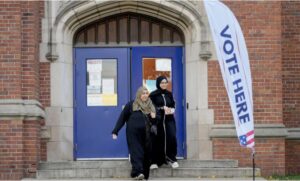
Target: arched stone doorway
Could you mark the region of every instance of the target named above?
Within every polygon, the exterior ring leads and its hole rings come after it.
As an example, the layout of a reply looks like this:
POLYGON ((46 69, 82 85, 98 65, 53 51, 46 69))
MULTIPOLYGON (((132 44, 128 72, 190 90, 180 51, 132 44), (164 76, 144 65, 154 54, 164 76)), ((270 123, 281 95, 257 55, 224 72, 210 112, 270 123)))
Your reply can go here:
POLYGON ((138 87, 142 86, 146 86, 150 92, 156 90, 155 81, 158 76, 163 75, 168 78, 168 89, 173 92, 174 101, 177 102, 175 114, 177 137, 177 157, 182 158, 186 158, 185 123, 185 97, 182 95, 185 89, 183 80, 184 62, 182 55, 184 51, 183 40, 183 34, 176 26, 153 17, 143 15, 135 13, 122 13, 106 17, 81 27, 75 34, 74 39, 74 86, 74 144, 76 145, 74 151, 74 156, 76 160, 122 159, 127 159, 128 155, 125 132, 125 129, 121 129, 119 139, 114 142, 111 138, 111 132, 124 105, 129 101, 135 99, 135 93, 138 87))
POLYGON ((167 1, 148 1, 144 2, 134 1, 110 1, 62 2, 47 2, 47 3, 47 23, 44 24, 46 31, 43 32, 43 42, 41 46, 42 53, 51 61, 51 107, 46 109, 47 118, 46 122, 52 133, 52 137, 48 145, 47 152, 49 161, 64 160, 73 160, 73 137, 74 128, 73 121, 74 106, 73 97, 73 54, 72 49, 75 32, 82 27, 92 22, 115 14, 132 12, 156 18, 167 22, 180 29, 184 35, 185 53, 184 57, 186 70, 185 74, 186 90, 185 95, 188 106, 186 112, 186 130, 187 158, 202 159, 212 159, 212 147, 208 131, 210 126, 213 122, 213 112, 208 109, 207 84, 207 62, 203 60, 210 56, 210 49, 209 38, 206 21, 203 20, 203 6, 201 2, 192 3, 188 1, 171 2, 167 1))

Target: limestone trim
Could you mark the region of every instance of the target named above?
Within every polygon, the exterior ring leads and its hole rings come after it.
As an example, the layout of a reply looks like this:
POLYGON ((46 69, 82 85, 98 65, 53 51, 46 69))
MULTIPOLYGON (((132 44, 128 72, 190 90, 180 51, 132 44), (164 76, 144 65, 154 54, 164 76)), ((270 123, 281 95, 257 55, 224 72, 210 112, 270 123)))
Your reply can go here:
POLYGON ((286 139, 291 140, 300 140, 300 128, 287 128, 288 134, 286 139))
POLYGON ((71 1, 63 4, 61 1, 47 2, 47 9, 48 23, 44 23, 50 31, 44 33, 43 40, 44 44, 47 45, 48 52, 45 52, 47 57, 50 61, 59 61, 60 52, 59 54, 60 47, 58 45, 62 43, 72 45, 73 37, 76 30, 89 23, 111 15, 127 12, 132 12, 152 16, 170 23, 178 27, 184 32, 186 44, 194 42, 201 42, 201 50, 199 50, 198 58, 207 60, 211 55, 211 42, 208 35, 209 28, 205 15, 203 4, 198 2, 198 6, 187 1, 163 1, 151 0, 142 2, 140 1, 111 1, 105 0, 101 1, 71 1))
MULTIPOLYGON (((283 124, 257 124, 259 125, 255 125, 255 137, 287 137, 289 136, 289 132, 288 131, 283 124)), ((210 138, 229 138, 236 137, 236 130, 234 125, 231 125, 219 124, 217 125, 213 125, 211 128, 210 135, 209 133, 210 138)))
POLYGON ((45 118, 45 113, 40 102, 36 100, 30 100, 12 99, 1 99, 0 102, 0 120, 9 120, 13 119, 24 120, 39 120, 45 118))
POLYGON ((44 127, 41 127, 41 132, 40 136, 41 134, 41 139, 50 140, 51 136, 51 132, 50 127, 46 126, 42 126, 44 127))

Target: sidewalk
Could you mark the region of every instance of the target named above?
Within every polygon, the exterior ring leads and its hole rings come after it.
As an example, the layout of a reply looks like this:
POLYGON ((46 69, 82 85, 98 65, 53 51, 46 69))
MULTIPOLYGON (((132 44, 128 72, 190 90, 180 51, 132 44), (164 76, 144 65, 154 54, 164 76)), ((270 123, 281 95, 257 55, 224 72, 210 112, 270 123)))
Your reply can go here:
MULTIPOLYGON (((229 181, 233 180, 240 181, 247 181, 254 180, 251 178, 198 178, 200 179, 194 178, 150 178, 149 181, 153 180, 158 181, 158 180, 169 181, 187 181, 185 180, 192 181, 229 181)), ((81 181, 125 181, 134 180, 132 179, 51 179, 47 180, 35 179, 22 179, 22 181, 68 181, 72 180, 81 181)), ((258 181, 267 181, 267 180, 261 177, 258 177, 254 179, 258 181)))

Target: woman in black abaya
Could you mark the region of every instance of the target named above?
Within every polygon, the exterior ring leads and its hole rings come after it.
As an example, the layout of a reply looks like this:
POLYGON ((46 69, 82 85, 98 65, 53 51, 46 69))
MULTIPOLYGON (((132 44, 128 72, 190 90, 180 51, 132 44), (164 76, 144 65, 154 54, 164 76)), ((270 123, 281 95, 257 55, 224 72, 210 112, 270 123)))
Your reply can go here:
POLYGON ((176 125, 174 117, 175 107, 175 102, 173 96, 171 92, 167 90, 168 81, 165 76, 159 76, 156 81, 156 85, 157 89, 150 94, 150 97, 154 105, 155 105, 159 112, 157 112, 161 115, 157 123, 157 135, 152 141, 151 165, 150 169, 154 169, 163 164, 168 164, 175 168, 179 167, 176 157, 177 153, 176 125))
POLYGON ((148 90, 144 87, 140 87, 137 92, 135 100, 127 103, 122 112, 112 132, 113 139, 117 139, 118 132, 123 126, 126 121, 126 134, 128 147, 130 155, 130 159, 132 167, 131 176, 134 178, 139 180, 148 179, 149 175, 150 160, 151 144, 151 134, 150 130, 151 128, 151 124, 155 122, 156 112, 155 108, 152 102, 149 98, 149 94, 148 90))

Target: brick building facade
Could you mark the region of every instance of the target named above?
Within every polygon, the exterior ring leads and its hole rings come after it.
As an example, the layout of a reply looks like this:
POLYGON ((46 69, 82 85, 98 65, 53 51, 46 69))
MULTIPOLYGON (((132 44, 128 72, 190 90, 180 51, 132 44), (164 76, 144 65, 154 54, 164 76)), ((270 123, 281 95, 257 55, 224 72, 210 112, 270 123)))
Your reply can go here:
MULTIPOLYGON (((54 161, 73 160, 73 96, 65 96, 64 89, 72 93, 72 57, 73 37, 78 29, 88 23, 116 14, 116 11, 104 9, 115 4, 107 4, 103 1, 95 2, 101 13, 95 18, 92 7, 88 2, 52 1, 0 1, 0 145, 0 179, 18 179, 26 177, 35 177, 39 161, 54 161)), ((244 34, 249 54, 253 83, 253 90, 256 143, 256 165, 260 168, 263 176, 274 175, 296 174, 300 173, 300 132, 300 18, 300 2, 294 1, 253 1, 249 2, 223 1, 234 13, 240 24, 244 34)), ((240 167, 251 166, 250 150, 240 147, 236 138, 232 115, 214 49, 211 40, 206 17, 202 2, 194 1, 183 1, 179 3, 150 1, 144 4, 133 1, 121 1, 117 8, 123 7, 122 12, 138 9, 137 13, 150 15, 144 8, 148 7, 154 11, 156 6, 164 9, 156 17, 177 26, 183 31, 186 67, 186 102, 190 104, 186 111, 186 142, 187 146, 186 159, 238 159, 240 167), (171 15, 171 11, 176 12, 181 7, 191 7, 181 11, 181 16, 171 15), (199 26, 192 23, 198 18, 201 22, 199 26), (193 41, 193 37, 198 40, 193 41)))

